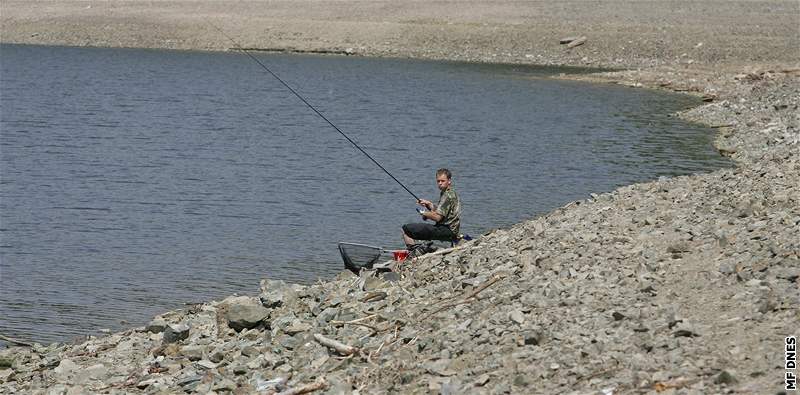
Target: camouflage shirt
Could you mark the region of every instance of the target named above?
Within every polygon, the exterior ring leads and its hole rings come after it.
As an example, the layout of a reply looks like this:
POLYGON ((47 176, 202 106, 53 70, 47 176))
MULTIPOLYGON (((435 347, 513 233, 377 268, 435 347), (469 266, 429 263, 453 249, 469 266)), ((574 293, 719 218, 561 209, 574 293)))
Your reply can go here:
POLYGON ((460 201, 458 196, 452 187, 440 192, 440 198, 435 211, 443 217, 440 221, 437 222, 437 225, 447 225, 454 235, 458 236, 460 229, 460 218, 461 208, 460 201))

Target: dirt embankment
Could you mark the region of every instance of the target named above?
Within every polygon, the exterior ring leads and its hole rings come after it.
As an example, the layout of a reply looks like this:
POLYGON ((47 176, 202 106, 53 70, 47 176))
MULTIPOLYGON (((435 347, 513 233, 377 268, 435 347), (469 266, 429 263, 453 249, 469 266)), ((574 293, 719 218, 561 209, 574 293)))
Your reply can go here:
POLYGON ((719 129, 716 147, 736 161, 736 168, 633 185, 571 203, 538 218, 485 235, 454 250, 421 257, 390 275, 364 272, 305 287, 264 280, 260 295, 230 298, 164 314, 145 327, 73 344, 11 348, 0 352, 0 393, 131 392, 223 392, 432 393, 775 393, 784 389, 784 337, 800 335, 800 77, 798 70, 800 4, 795 1, 531 2, 234 2, 31 2, 7 1, 2 4, 3 42, 225 50, 230 45, 202 21, 211 20, 249 48, 346 51, 358 54, 548 64, 618 66, 631 70, 574 77, 702 94, 709 103, 679 115, 719 129), (557 41, 565 36, 586 36, 585 44, 569 49, 557 41))

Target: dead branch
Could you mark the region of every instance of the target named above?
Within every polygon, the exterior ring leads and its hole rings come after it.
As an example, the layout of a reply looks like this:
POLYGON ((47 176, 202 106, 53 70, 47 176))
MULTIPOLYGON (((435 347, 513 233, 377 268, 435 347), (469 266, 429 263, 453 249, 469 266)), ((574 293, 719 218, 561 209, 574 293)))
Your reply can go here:
POLYGON ((486 281, 469 294, 465 296, 462 300, 453 302, 447 303, 443 305, 439 308, 421 317, 420 320, 423 320, 438 313, 447 309, 458 305, 467 303, 471 301, 481 292, 502 279, 504 278, 500 276, 496 276, 486 281))
POLYGON ((371 319, 377 317, 377 314, 373 314, 368 316, 348 321, 341 321, 333 320, 329 322, 332 324, 337 325, 350 324, 354 324, 371 319))
POLYGON ((314 339, 322 345, 332 349, 339 353, 341 355, 347 356, 352 355, 358 353, 359 349, 355 347, 347 345, 338 341, 325 337, 320 334, 314 334, 314 339))
POLYGON ((361 302, 366 302, 379 301, 384 299, 388 296, 386 292, 378 291, 375 292, 371 292, 361 299, 361 302))
POLYGON ((288 389, 285 391, 278 393, 278 395, 297 395, 310 393, 319 390, 324 389, 329 385, 324 378, 320 378, 318 381, 298 387, 288 389))

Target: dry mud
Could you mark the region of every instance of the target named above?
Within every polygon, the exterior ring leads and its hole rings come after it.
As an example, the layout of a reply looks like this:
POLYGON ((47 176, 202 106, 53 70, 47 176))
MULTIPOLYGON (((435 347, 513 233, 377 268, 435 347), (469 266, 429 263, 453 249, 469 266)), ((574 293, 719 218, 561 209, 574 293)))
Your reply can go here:
POLYGON ((356 54, 546 64, 618 66, 627 70, 565 77, 687 92, 703 96, 709 103, 678 115, 716 128, 719 153, 731 157, 737 166, 707 174, 661 179, 591 196, 510 228, 495 230, 463 245, 406 262, 393 273, 343 274, 332 280, 306 286, 263 280, 259 295, 232 297, 165 313, 145 327, 65 344, 20 346, 0 351, 0 393, 277 393, 687 393, 778 393, 784 390, 784 337, 800 335, 800 131, 799 4, 795 1, 535 2, 269 2, 7 2, 2 3, 2 41, 48 44, 223 49, 229 45, 198 21, 209 18, 249 47, 301 50, 343 51, 356 54), (588 36, 585 44, 568 50, 557 41, 566 35, 588 36))

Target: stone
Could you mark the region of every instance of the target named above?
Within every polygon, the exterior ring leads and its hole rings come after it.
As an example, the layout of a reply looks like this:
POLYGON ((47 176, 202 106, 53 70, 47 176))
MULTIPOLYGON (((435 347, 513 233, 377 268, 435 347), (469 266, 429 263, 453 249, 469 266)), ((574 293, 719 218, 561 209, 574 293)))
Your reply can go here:
POLYGON ((188 345, 180 348, 180 354, 185 357, 191 361, 200 361, 203 357, 205 347, 194 345, 188 345))
POLYGON ((283 330, 285 333, 291 336, 300 333, 308 331, 313 328, 311 325, 297 321, 295 321, 283 330))
POLYGON ((524 315, 518 310, 514 310, 509 313, 509 319, 514 322, 518 324, 524 324, 525 320, 524 315))
POLYGON ((738 383, 738 381, 729 371, 723 370, 715 377, 714 381, 715 383, 720 384, 729 385, 738 383))
POLYGON ((223 349, 218 347, 219 348, 214 349, 209 356, 209 360, 214 363, 218 363, 222 362, 225 358, 225 353, 223 349))
POLYGON ((76 377, 76 382, 81 383, 85 383, 90 380, 104 380, 108 374, 108 368, 103 364, 95 364, 84 369, 80 370, 76 377))
POLYGON ((168 324, 164 318, 160 317, 157 317, 152 320, 148 324, 145 328, 145 330, 151 333, 159 333, 163 332, 168 324))
POLYGON ((62 359, 59 364, 54 370, 54 372, 57 378, 62 381, 65 381, 72 377, 78 370, 79 366, 69 359, 62 359))
POLYGON ((331 307, 328 307, 323 310, 317 317, 317 321, 320 323, 327 323, 332 320, 336 318, 339 313, 339 309, 331 307))
POLYGON ((233 392, 232 391, 236 390, 237 386, 235 382, 225 377, 222 377, 216 381, 212 387, 213 390, 216 391, 233 392))
POLYGON ((170 324, 165 327, 163 334, 163 342, 166 344, 171 343, 175 343, 189 338, 190 328, 187 324, 170 324))
POLYGON ((666 251, 669 253, 678 254, 688 252, 692 249, 689 243, 684 241, 679 241, 681 242, 676 242, 671 244, 668 246, 666 251))
POLYGON ((239 304, 229 306, 226 316, 229 327, 237 331, 254 328, 263 322, 268 317, 270 312, 267 308, 257 305, 239 304))
POLYGON ((269 308, 276 308, 281 307, 284 303, 284 293, 279 290, 273 290, 263 293, 259 296, 262 306, 269 308))
POLYGON ((208 360, 203 359, 199 361, 195 362, 195 365, 205 370, 215 369, 218 365, 208 360))
POLYGON ((522 336, 523 344, 526 345, 538 345, 542 343, 544 339, 544 335, 542 331, 536 330, 528 330, 523 332, 522 336))
POLYGON ((12 369, 8 368, 4 369, 0 369, 0 384, 7 382, 12 379, 15 373, 16 372, 12 369))

